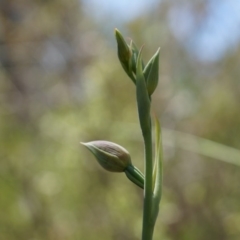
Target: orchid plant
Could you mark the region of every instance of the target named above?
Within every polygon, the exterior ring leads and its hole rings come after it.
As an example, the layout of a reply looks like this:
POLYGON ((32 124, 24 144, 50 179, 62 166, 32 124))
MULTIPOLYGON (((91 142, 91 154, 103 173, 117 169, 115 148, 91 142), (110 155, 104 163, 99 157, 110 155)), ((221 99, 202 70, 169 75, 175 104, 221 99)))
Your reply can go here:
POLYGON ((136 98, 138 111, 139 121, 142 133, 144 144, 144 174, 135 166, 132 163, 129 152, 124 148, 116 143, 105 141, 94 141, 86 143, 81 143, 84 145, 92 152, 101 166, 105 169, 112 172, 124 172, 130 181, 131 181, 139 187, 143 189, 144 194, 143 215, 142 236, 142 240, 152 240, 153 236, 155 223, 158 215, 160 202, 162 193, 162 163, 163 155, 160 123, 156 117, 154 117, 155 127, 155 152, 153 155, 152 119, 150 111, 151 111, 151 98, 158 84, 159 74, 158 68, 159 66, 159 53, 160 49, 159 48, 145 66, 142 56, 142 47, 140 51, 132 40, 128 45, 119 30, 115 29, 115 33, 118 49, 118 58, 124 70, 136 87, 136 98))

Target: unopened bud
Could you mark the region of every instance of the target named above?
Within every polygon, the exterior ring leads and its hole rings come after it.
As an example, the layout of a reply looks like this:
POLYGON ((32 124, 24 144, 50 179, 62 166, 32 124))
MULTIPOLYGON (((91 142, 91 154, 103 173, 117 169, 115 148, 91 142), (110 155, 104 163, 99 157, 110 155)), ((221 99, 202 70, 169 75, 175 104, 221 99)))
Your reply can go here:
POLYGON ((123 68, 127 74, 131 79, 135 84, 135 79, 132 72, 131 67, 131 60, 132 52, 130 48, 127 44, 123 37, 118 29, 115 29, 115 35, 117 43, 118 49, 118 57, 121 64, 123 68))
POLYGON ((157 51, 149 61, 145 67, 143 71, 144 76, 146 81, 147 88, 149 96, 151 96, 155 90, 158 84, 159 72, 158 70, 159 66, 159 53, 160 49, 157 50, 157 51))
POLYGON ((124 172, 126 168, 130 165, 131 165, 131 160, 130 155, 127 150, 119 145, 112 142, 104 141, 93 141, 86 143, 81 143, 84 145, 93 153, 99 163, 105 170, 113 172, 124 172))

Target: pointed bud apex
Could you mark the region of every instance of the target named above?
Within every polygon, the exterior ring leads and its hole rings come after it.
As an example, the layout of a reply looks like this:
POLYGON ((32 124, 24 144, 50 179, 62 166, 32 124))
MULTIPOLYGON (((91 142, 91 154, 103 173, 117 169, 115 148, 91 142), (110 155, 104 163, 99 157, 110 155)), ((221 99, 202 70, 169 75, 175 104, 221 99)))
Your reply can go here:
POLYGON ((99 163, 105 170, 113 172, 124 172, 126 168, 130 165, 131 165, 131 160, 130 155, 127 150, 122 147, 119 145, 111 142, 105 141, 94 141, 86 143, 81 143, 84 145, 93 153, 99 163))

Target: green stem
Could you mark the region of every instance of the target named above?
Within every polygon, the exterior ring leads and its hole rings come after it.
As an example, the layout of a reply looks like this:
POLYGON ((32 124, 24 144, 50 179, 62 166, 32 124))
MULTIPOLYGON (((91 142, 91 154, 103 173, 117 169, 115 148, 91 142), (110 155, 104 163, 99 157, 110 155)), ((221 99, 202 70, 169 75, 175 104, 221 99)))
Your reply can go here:
POLYGON ((153 195, 152 190, 152 171, 153 167, 152 158, 152 138, 151 123, 150 126, 147 132, 143 135, 145 148, 145 173, 144 194, 144 201, 143 218, 142 239, 143 240, 152 240, 154 225, 154 223, 152 217, 152 199, 153 195))
POLYGON ((125 173, 129 180, 131 181, 141 188, 144 189, 144 176, 139 169, 134 166, 131 164, 126 168, 125 173))

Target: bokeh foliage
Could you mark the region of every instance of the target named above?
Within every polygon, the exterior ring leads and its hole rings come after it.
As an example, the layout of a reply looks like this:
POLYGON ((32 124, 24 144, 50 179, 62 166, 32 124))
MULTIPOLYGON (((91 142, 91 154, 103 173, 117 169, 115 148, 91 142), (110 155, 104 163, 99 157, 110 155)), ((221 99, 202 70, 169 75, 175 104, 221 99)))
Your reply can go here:
MULTIPOLYGON (((79 142, 104 139, 118 143, 128 149, 136 166, 143 170, 143 148, 137 116, 134 87, 131 81, 125 75, 118 61, 113 29, 108 28, 108 19, 97 20, 82 6, 80 1, 28 0, 24 1, 1 1, 0 6, 0 178, 0 239, 14 240, 109 239, 119 239, 131 240, 140 238, 142 213, 142 191, 128 181, 124 175, 104 172, 79 142)), ((209 156, 186 150, 178 143, 185 140, 180 136, 176 142, 174 131, 189 133, 194 141, 196 136, 229 146, 235 150, 236 162, 240 161, 238 150, 240 146, 240 113, 239 109, 240 97, 240 47, 226 54, 216 62, 208 63, 199 61, 189 53, 171 32, 168 23, 168 13, 176 4, 172 1, 163 1, 153 11, 119 27, 124 35, 129 34, 139 46, 144 43, 144 58, 148 59, 160 45, 161 46, 159 87, 153 97, 154 110, 160 118, 163 129, 173 129, 173 138, 163 135, 164 153, 164 186, 160 214, 155 231, 156 239, 198 240, 207 239, 240 240, 240 167, 209 156)), ((198 18, 205 7, 205 0, 192 8, 198 18)), ((212 148, 212 145, 205 144, 204 148, 212 148)), ((192 1, 183 1, 188 5, 192 1)))

